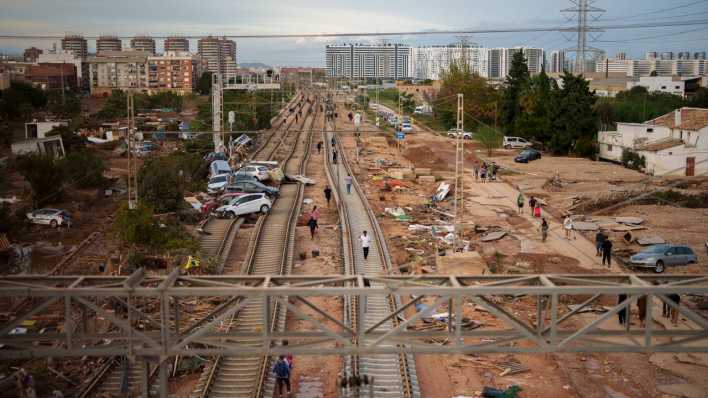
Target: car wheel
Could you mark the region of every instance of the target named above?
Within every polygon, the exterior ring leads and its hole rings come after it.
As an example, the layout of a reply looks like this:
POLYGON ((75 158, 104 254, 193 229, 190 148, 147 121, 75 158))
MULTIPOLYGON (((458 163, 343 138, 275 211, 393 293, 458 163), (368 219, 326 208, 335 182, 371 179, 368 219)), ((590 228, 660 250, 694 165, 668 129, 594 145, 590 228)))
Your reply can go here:
POLYGON ((662 273, 665 269, 664 261, 660 260, 656 262, 655 267, 654 269, 655 273, 662 273))
POLYGON ((508 144, 503 147, 506 149, 511 149, 511 145, 508 145, 508 144))
POLYGON ((267 214, 269 210, 269 207, 266 205, 262 205, 260 209, 261 213, 263 214, 267 214))
POLYGON ((228 212, 227 215, 228 218, 232 219, 236 218, 236 216, 235 212, 228 212))
POLYGON ((51 220, 50 223, 51 228, 57 228, 58 224, 56 220, 51 220))

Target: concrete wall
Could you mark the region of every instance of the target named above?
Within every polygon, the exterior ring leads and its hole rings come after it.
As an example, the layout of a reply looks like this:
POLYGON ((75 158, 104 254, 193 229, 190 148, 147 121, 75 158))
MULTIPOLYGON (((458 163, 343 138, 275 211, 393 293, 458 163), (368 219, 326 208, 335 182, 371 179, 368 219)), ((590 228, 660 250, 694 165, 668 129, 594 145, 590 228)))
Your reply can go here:
POLYGON ((695 162, 694 175, 696 176, 708 174, 708 151, 695 151, 695 149, 690 147, 677 147, 655 152, 642 151, 638 153, 646 157, 646 173, 658 176, 666 175, 669 176, 686 176, 686 159, 689 157, 695 157, 695 162))

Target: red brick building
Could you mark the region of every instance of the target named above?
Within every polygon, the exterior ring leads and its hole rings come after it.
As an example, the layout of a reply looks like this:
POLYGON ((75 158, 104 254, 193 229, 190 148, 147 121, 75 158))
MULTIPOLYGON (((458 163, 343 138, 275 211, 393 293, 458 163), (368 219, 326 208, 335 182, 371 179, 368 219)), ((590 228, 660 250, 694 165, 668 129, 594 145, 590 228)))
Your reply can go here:
POLYGON ((162 56, 148 57, 148 75, 150 91, 163 91, 168 90, 176 93, 180 95, 191 93, 196 85, 198 78, 198 59, 190 54, 185 52, 167 52, 162 56))
POLYGON ((40 63, 36 65, 30 65, 25 70, 25 81, 31 83, 44 89, 59 89, 64 88, 66 89, 77 90, 77 77, 76 66, 73 64, 40 63))

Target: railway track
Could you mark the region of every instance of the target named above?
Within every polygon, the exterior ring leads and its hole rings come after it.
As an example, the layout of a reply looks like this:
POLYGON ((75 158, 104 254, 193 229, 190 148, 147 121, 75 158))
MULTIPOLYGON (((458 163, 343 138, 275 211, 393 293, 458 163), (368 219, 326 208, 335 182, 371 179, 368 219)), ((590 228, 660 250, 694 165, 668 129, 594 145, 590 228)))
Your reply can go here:
MULTIPOLYGON (((112 396, 122 396, 124 391, 130 391, 140 386, 144 363, 136 361, 132 363, 120 357, 112 357, 103 362, 94 376, 88 383, 86 388, 78 394, 79 398, 107 395, 112 396)), ((240 217, 235 219, 221 219, 210 217, 202 227, 203 234, 200 240, 200 259, 216 258, 217 264, 217 273, 222 273, 232 245, 240 227, 244 223, 244 219, 240 217)), ((253 158, 257 160, 270 160, 285 140, 277 138, 286 134, 279 134, 284 127, 286 131, 294 122, 294 117, 282 118, 283 113, 302 98, 302 94, 298 94, 272 120, 276 122, 266 140, 253 154, 253 158)), ((156 378, 158 367, 149 369, 150 389, 150 395, 156 395, 159 388, 156 378)), ((173 374, 180 359, 176 358, 173 367, 173 374)), ((95 239, 93 234, 87 241, 95 239)), ((61 268, 55 266, 55 270, 61 268)))
MULTIPOLYGON (((292 265, 296 222, 300 212, 304 189, 301 183, 281 185, 279 197, 268 215, 259 219, 243 269, 247 274, 288 274, 292 265)), ((271 361, 269 357, 254 356, 252 357, 218 357, 206 367, 191 397, 268 397, 273 395, 274 381, 270 376, 271 361)), ((317 104, 315 100, 312 105, 305 105, 302 132, 295 134, 295 141, 285 160, 283 169, 286 174, 300 174, 304 172, 312 138, 312 127, 318 115, 317 104)), ((254 331, 262 329, 262 303, 254 303, 246 306, 231 321, 231 329, 241 331, 254 331)), ((285 325, 285 312, 275 305, 271 316, 275 330, 282 330, 285 325)), ((240 343, 258 345, 262 342, 260 337, 250 340, 245 340, 240 343)))
MULTIPOLYGON (((391 273, 390 257, 384 236, 363 192, 355 179, 351 195, 344 190, 346 174, 353 174, 340 143, 335 137, 335 145, 338 149, 340 162, 332 165, 331 158, 333 133, 327 132, 323 135, 327 148, 327 172, 336 189, 339 204, 340 222, 344 226, 341 230, 342 254, 344 261, 343 273, 350 275, 363 274, 368 276, 385 275, 391 273), (371 247, 368 259, 364 259, 362 250, 359 243, 359 237, 365 229, 371 237, 371 247)), ((405 354, 390 354, 388 355, 373 355, 365 357, 349 357, 345 359, 344 370, 349 377, 360 378, 364 376, 373 377, 373 388, 354 387, 343 392, 346 397, 393 397, 416 398, 421 397, 413 356, 405 354)), ((384 318, 401 305, 399 296, 377 297, 370 297, 363 303, 356 298, 347 296, 344 300, 344 317, 349 326, 356 330, 358 319, 362 319, 362 328, 370 328, 379 320, 384 318)), ((398 327, 399 322, 397 318, 380 325, 377 329, 384 331, 398 327)))

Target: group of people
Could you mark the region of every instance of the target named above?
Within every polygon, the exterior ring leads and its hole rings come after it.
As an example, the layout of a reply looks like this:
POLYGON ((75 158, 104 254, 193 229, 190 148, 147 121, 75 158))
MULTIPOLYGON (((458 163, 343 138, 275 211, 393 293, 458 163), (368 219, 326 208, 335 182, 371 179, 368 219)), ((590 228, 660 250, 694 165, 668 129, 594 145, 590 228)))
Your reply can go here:
MULTIPOLYGON (((541 201, 530 195, 528 202, 529 207, 531 216, 538 218, 542 218, 541 201)), ((518 213, 521 214, 525 203, 524 197, 522 193, 519 193, 517 200, 518 213)))
POLYGON ((609 269, 611 266, 611 257, 613 244, 609 237, 604 230, 600 229, 596 234, 595 238, 596 250, 596 257, 602 257, 602 264, 607 266, 609 269))
MULTIPOLYGON (((666 302, 662 302, 662 316, 665 318, 670 319, 673 325, 676 326, 678 322, 678 310, 666 302)), ((640 321, 640 326, 644 327, 647 313, 647 296, 643 295, 638 298, 636 304, 638 312, 638 317, 640 321)), ((618 312, 618 319, 620 324, 629 327, 629 318, 631 310, 630 306, 628 305, 618 312)), ((666 295, 668 299, 677 306, 680 304, 681 299, 680 295, 676 293, 666 295)), ((618 304, 622 304, 629 297, 625 294, 620 294, 618 297, 618 304)))
POLYGON ((473 168, 474 175, 475 177, 475 181, 479 181, 481 179, 482 182, 491 181, 496 181, 497 174, 499 167, 496 163, 492 162, 487 163, 486 161, 482 162, 480 167, 479 161, 475 161, 473 168))

